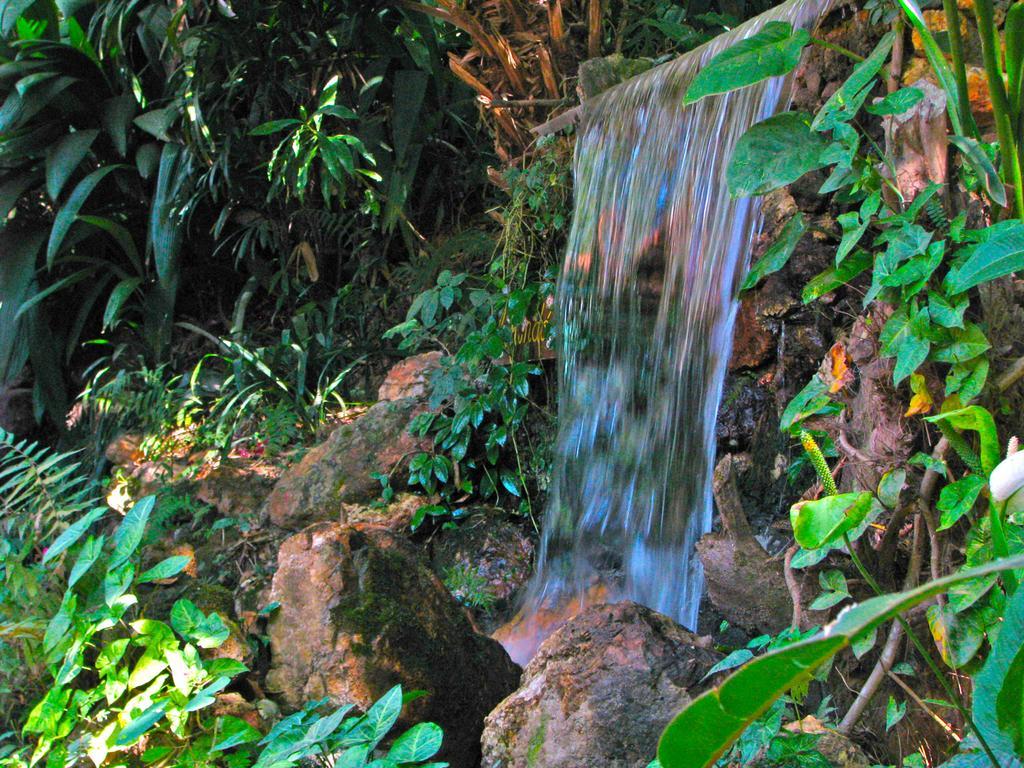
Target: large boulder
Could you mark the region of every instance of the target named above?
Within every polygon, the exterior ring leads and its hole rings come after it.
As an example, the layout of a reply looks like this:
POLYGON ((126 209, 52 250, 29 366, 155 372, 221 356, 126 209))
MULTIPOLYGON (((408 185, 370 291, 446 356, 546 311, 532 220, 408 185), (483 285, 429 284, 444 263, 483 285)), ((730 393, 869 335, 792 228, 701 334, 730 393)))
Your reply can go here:
POLYGON ((657 741, 663 728, 699 691, 702 678, 721 656, 703 647, 701 640, 661 614, 631 602, 595 606, 576 616, 546 640, 524 671, 521 687, 488 716, 483 736, 483 768, 564 768, 597 767, 644 768, 654 757, 657 741))
POLYGON ((313 522, 340 519, 343 505, 364 504, 377 499, 381 490, 380 482, 372 474, 379 472, 391 475, 397 486, 402 478, 401 466, 413 453, 430 448, 431 440, 409 434, 410 421, 424 408, 423 400, 416 398, 406 398, 401 400, 377 403, 359 418, 335 429, 325 442, 310 450, 300 462, 289 469, 277 483, 266 502, 266 511, 271 522, 283 528, 298 530, 313 522))
POLYGON ((437 721, 446 732, 442 758, 456 766, 476 766, 479 759, 480 737, 485 716, 518 685, 519 670, 497 642, 477 633, 467 615, 441 583, 401 539, 383 529, 350 527, 332 521, 313 525, 283 541, 269 599, 281 604, 268 626, 273 666, 267 677, 267 688, 291 708, 327 695, 336 703, 351 702, 365 709, 394 685, 428 691, 428 695, 411 703, 405 711, 406 722, 437 721))

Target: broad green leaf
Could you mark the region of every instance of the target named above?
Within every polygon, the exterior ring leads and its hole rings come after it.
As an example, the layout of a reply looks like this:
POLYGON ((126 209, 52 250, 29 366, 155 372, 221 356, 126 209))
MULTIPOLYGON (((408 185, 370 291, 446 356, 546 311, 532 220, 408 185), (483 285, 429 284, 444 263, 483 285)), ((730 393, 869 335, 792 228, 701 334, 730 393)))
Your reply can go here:
POLYGON ((927 610, 927 619, 934 642, 944 662, 954 669, 962 668, 971 661, 980 649, 985 637, 984 627, 975 619, 970 611, 957 613, 947 606, 932 605, 927 610))
POLYGON ((223 644, 230 635, 230 629, 216 612, 206 615, 193 603, 186 599, 177 600, 171 610, 171 623, 175 631, 187 639, 192 641, 202 648, 216 648, 223 644))
POLYGON ((155 496, 150 495, 139 500, 126 515, 114 535, 114 547, 108 566, 108 572, 115 570, 125 563, 135 552, 142 540, 143 534, 156 500, 155 496))
POLYGON ((350 734, 350 738, 368 743, 371 748, 375 747, 393 727, 399 716, 402 705, 402 695, 401 686, 395 686, 380 698, 367 712, 362 721, 353 730, 350 734))
POLYGON ((952 366, 946 377, 946 394, 950 396, 954 394, 958 394, 962 402, 967 402, 979 396, 983 390, 989 373, 990 363, 987 357, 980 357, 975 360, 964 363, 959 363, 952 366))
POLYGON ((748 290, 753 288, 765 277, 782 269, 786 264, 806 230, 806 220, 802 214, 798 212, 787 221, 776 239, 759 260, 751 269, 744 280, 741 290, 748 290))
POLYGON ((803 49, 810 41, 810 34, 804 29, 794 30, 788 22, 770 21, 757 33, 740 41, 714 57, 704 66, 693 80, 686 93, 684 103, 689 104, 710 95, 724 93, 748 86, 772 77, 784 75, 793 70, 799 63, 803 49))
POLYGON ((92 510, 83 517, 68 527, 45 551, 42 558, 42 563, 46 564, 75 544, 94 522, 101 518, 107 511, 107 507, 100 507, 92 510))
POLYGON ((75 221, 82 207, 95 188, 107 175, 124 167, 119 165, 101 167, 92 172, 78 183, 66 202, 58 211, 55 217, 47 246, 47 266, 52 268, 63 242, 75 221))
POLYGON ((990 199, 998 205, 1004 208, 1007 204, 1007 200, 1005 186, 991 160, 976 140, 969 137, 954 135, 949 135, 948 139, 961 153, 965 161, 983 185, 990 199))
POLYGON ((103 316, 103 327, 104 331, 115 326, 124 303, 142 282, 141 278, 136 277, 126 279, 119 282, 111 292, 103 316))
POLYGON ((148 231, 148 248, 152 253, 158 277, 162 285, 167 287, 177 284, 177 264, 184 226, 176 214, 175 206, 186 176, 182 156, 182 146, 168 143, 163 146, 158 169, 156 188, 152 199, 148 231))
POLYGON ((994 420, 990 413, 984 408, 980 406, 969 406, 965 408, 928 417, 924 420, 934 423, 943 423, 947 424, 955 429, 973 431, 978 433, 980 441, 980 448, 979 452, 982 468, 986 473, 990 473, 1000 461, 1001 449, 994 420))
POLYGON ((169 703, 165 700, 154 703, 136 718, 129 722, 120 732, 115 741, 115 746, 127 746, 133 744, 163 718, 169 703))
POLYGON ((896 38, 892 31, 884 35, 871 54, 863 61, 858 63, 849 77, 826 102, 814 117, 811 127, 814 131, 832 130, 838 125, 852 119, 860 109, 873 87, 876 76, 884 64, 896 38))
POLYGON ((152 651, 145 653, 138 661, 129 676, 128 683, 129 690, 135 688, 148 684, 167 668, 167 663, 163 658, 152 655, 152 651))
POLYGON ((229 677, 224 676, 216 679, 195 694, 187 703, 184 708, 184 712, 194 712, 209 706, 215 703, 215 694, 224 689, 231 681, 229 677))
POLYGON ((223 751, 239 745, 259 741, 263 735, 256 729, 243 720, 233 716, 227 715, 219 718, 217 732, 217 739, 210 749, 211 752, 223 751))
POLYGON ((876 103, 865 106, 867 112, 880 116, 902 114, 918 104, 924 97, 923 91, 914 87, 904 87, 880 99, 876 103))
POLYGON ((857 277, 871 266, 874 260, 870 252, 862 250, 856 250, 837 267, 830 267, 807 282, 802 292, 802 301, 806 304, 834 291, 857 277))
POLYGON ((443 740, 443 731, 439 726, 433 723, 419 723, 398 737, 392 745, 388 753, 388 759, 397 764, 420 762, 428 759, 434 756, 440 748, 443 740))
POLYGON ((724 658, 710 668, 703 678, 704 680, 720 672, 739 667, 754 658, 753 652, 747 648, 741 648, 730 653, 724 658))
POLYGON ((811 115, 805 112, 784 112, 754 125, 738 140, 726 173, 730 194, 734 197, 746 197, 764 194, 793 182, 809 172, 825 165, 820 156, 829 143, 822 135, 811 131, 811 115))
MULTIPOLYGON (((705 768, 712 765, 728 749, 741 733, 787 691, 810 680, 818 668, 850 643, 852 638, 961 582, 1006 570, 1024 567, 1024 555, 1003 560, 937 580, 911 591, 878 597, 846 609, 819 634, 809 639, 768 653, 752 661, 733 674, 719 686, 707 691, 688 705, 664 730, 658 746, 658 759, 665 768, 705 768)), ((1018 639, 1024 631, 1023 625, 1015 634, 1018 639)))
POLYGON ((170 141, 168 131, 180 114, 179 110, 176 104, 162 108, 148 111, 134 118, 133 123, 140 129, 161 141, 170 141))
POLYGON ((969 305, 969 297, 965 294, 960 294, 948 297, 935 291, 928 291, 928 308, 931 319, 939 325, 946 328, 964 328, 964 314, 969 305))
POLYGON ((134 95, 130 89, 110 99, 100 106, 100 120, 120 157, 124 157, 127 151, 128 135, 128 130, 138 106, 134 95))
POLYGON ((57 199, 64 185, 86 157, 92 144, 99 133, 99 129, 90 129, 70 133, 59 139, 47 153, 46 158, 46 184, 47 192, 52 201, 57 199))
POLYGON ((897 508, 899 505, 900 494, 906 482, 906 470, 902 469, 897 469, 885 473, 881 479, 877 491, 877 495, 882 504, 888 508, 893 509, 897 508))
POLYGON ((79 553, 68 579, 68 588, 73 587, 92 567, 102 555, 105 536, 94 537, 90 536, 86 541, 79 553))
POLYGON ((942 512, 940 524, 938 530, 942 531, 951 527, 964 515, 971 510, 986 483, 984 478, 975 474, 968 474, 959 480, 944 487, 941 491, 937 507, 942 512))
POLYGON ((907 707, 906 702, 898 702, 890 695, 886 711, 886 718, 885 729, 887 732, 897 725, 905 716, 907 707))
POLYGON ((142 573, 138 579, 138 583, 144 583, 171 578, 182 572, 190 563, 192 558, 188 556, 181 555, 168 557, 153 567, 142 573))
POLYGON ((912 305, 898 309, 887 321, 880 334, 881 351, 883 355, 896 357, 893 375, 894 383, 898 385, 915 371, 928 357, 931 347, 929 336, 929 322, 928 311, 926 307, 917 308, 912 305))
POLYGON ((984 738, 996 752, 1024 754, 1024 696, 1024 645, 1020 642, 1024 634, 1024 590, 1019 589, 1009 598, 999 634, 983 667, 974 681, 973 717, 984 738))
POLYGON ((848 533, 870 517, 875 516, 881 511, 880 506, 872 494, 865 492, 859 493, 847 493, 794 504, 790 511, 790 516, 795 538, 802 548, 811 550, 837 543, 844 533, 848 533))
POLYGON ((264 123, 258 126, 250 132, 250 135, 257 136, 267 135, 302 124, 301 120, 293 119, 281 119, 264 123))
POLYGON ((1009 226, 1002 227, 990 237, 974 247, 966 262, 950 271, 945 280, 945 289, 952 294, 961 293, 981 284, 1013 273, 1024 268, 1024 222, 1017 222, 1009 226))
POLYGON ((990 349, 991 345, 981 328, 975 324, 971 323, 963 329, 951 329, 949 334, 950 340, 935 350, 932 355, 932 359, 939 362, 952 363, 965 363, 978 357, 990 349))
POLYGON ((782 415, 780 422, 780 431, 787 432, 806 418, 819 412, 831 402, 829 397, 828 386, 815 374, 808 383, 788 404, 782 415))

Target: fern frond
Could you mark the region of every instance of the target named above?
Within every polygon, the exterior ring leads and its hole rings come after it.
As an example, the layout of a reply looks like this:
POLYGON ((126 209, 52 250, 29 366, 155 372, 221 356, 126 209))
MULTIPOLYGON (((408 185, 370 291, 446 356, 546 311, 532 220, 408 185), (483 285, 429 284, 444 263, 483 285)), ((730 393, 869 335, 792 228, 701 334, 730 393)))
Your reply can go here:
POLYGON ((96 505, 95 486, 80 471, 80 463, 75 460, 75 452, 62 453, 53 451, 36 443, 18 439, 12 434, 0 429, 0 532, 15 533, 23 540, 32 537, 37 541, 46 540, 63 529, 86 510, 96 505))

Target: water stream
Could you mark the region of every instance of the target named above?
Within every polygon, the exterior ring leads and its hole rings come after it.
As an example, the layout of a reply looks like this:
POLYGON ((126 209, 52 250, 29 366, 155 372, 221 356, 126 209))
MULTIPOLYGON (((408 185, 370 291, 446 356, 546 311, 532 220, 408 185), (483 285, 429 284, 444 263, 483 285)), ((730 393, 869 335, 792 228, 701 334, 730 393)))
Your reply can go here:
POLYGON ((574 218, 558 291, 560 381, 559 422, 552 490, 545 515, 537 571, 517 621, 499 635, 517 661, 524 662, 554 625, 590 603, 629 599, 663 612, 692 629, 696 624, 703 579, 694 543, 711 528, 711 479, 715 449, 715 422, 731 345, 737 291, 760 220, 757 200, 729 198, 724 173, 736 141, 753 124, 776 112, 787 98, 788 84, 780 78, 683 107, 684 92, 703 62, 775 19, 810 28, 822 12, 823 0, 790 0, 688 54, 618 86, 587 102, 576 145, 574 218))

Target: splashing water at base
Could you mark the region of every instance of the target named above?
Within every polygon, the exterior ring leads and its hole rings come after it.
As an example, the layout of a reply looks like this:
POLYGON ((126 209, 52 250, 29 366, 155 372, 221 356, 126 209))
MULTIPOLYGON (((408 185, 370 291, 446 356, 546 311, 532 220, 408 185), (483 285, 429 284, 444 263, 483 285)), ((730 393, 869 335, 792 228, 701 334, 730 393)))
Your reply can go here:
POLYGON ((568 251, 559 283, 560 377, 559 425, 553 481, 536 572, 518 617, 496 634, 519 664, 527 661, 544 638, 583 607, 630 598, 694 628, 704 581, 694 543, 711 528, 711 481, 715 423, 731 342, 737 290, 758 224, 757 200, 729 198, 724 174, 736 142, 751 125, 776 113, 789 86, 780 77, 683 107, 684 92, 701 66, 715 55, 774 19, 809 28, 823 12, 824 0, 790 0, 700 48, 587 102, 575 158, 575 210, 568 251))

